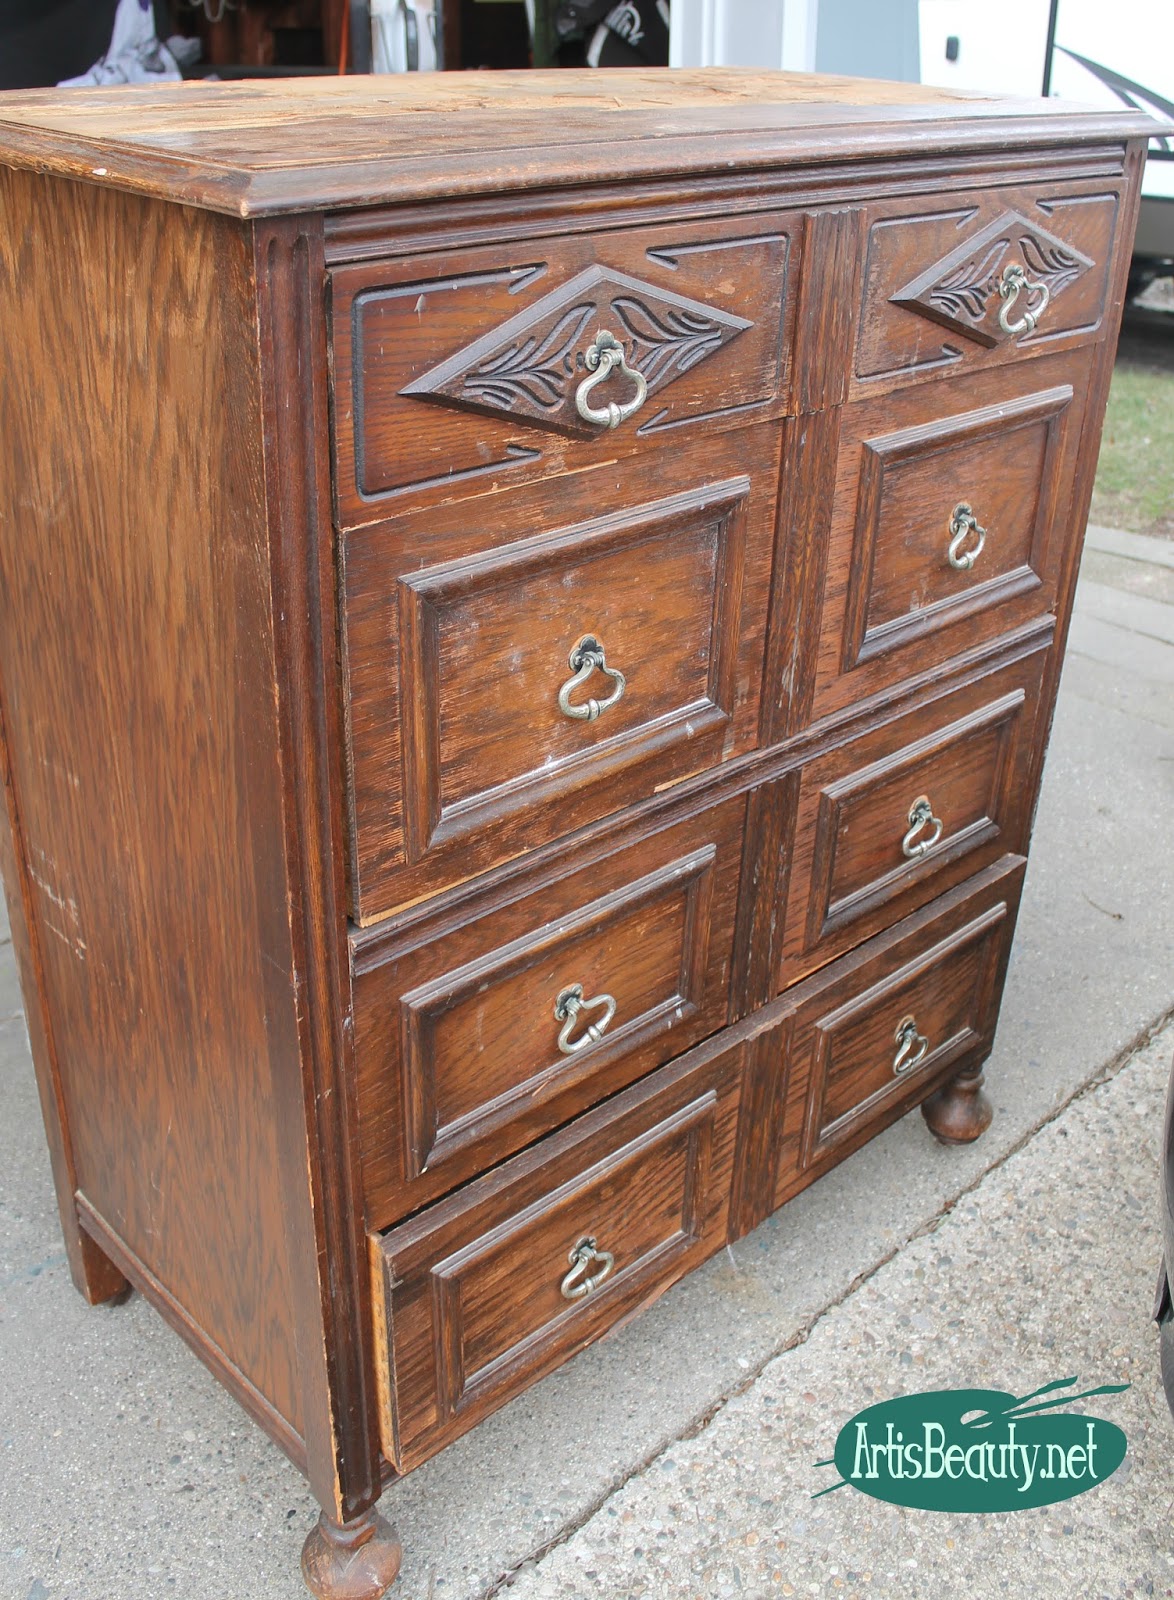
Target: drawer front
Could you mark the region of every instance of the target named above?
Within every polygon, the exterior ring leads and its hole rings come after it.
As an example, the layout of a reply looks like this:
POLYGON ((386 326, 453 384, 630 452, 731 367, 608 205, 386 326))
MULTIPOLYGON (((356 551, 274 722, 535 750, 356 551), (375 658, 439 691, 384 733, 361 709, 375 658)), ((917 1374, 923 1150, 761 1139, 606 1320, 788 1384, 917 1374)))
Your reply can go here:
POLYGON ((353 946, 358 1121, 367 1219, 373 1229, 387 1226, 492 1165, 721 1028, 727 1019, 745 801, 740 797, 657 834, 529 878, 425 918, 400 935, 357 936, 353 946))
POLYGON ((330 276, 337 512, 344 528, 389 514, 407 499, 434 503, 485 488, 518 484, 639 452, 692 423, 722 427, 777 408, 787 384, 786 360, 790 339, 793 216, 767 213, 732 223, 694 223, 506 243, 431 257, 382 261, 338 268, 330 276), (626 367, 602 377, 590 365, 606 332, 623 348, 626 367), (642 404, 611 427, 610 405, 626 409, 642 396, 642 404), (585 420, 576 399, 590 381, 583 403, 598 420, 585 420))
POLYGON ((861 311, 852 390, 858 396, 870 389, 941 375, 944 369, 970 370, 1022 359, 1097 338, 1108 308, 1113 248, 1123 188, 1119 180, 1099 184, 1048 183, 1032 188, 1008 188, 880 202, 868 210, 861 311), (1021 272, 1024 286, 1013 287, 1021 272))
POLYGON ((411 1468, 651 1299, 725 1243, 740 1083, 741 1049, 709 1044, 393 1232, 372 1237, 383 1452, 400 1472, 411 1468))
POLYGON ((769 1047, 777 1056, 776 1074, 784 1104, 773 1180, 776 1205, 915 1104, 968 1061, 980 1061, 991 1048, 1025 867, 1021 857, 1009 857, 793 990, 786 998, 787 1009, 769 1047))
POLYGON ((829 715, 859 699, 1056 608, 1059 578, 1077 536, 1068 516, 1095 350, 1080 352, 848 406, 842 423, 813 714, 829 715))
POLYGON ((1038 649, 1024 659, 971 680, 940 699, 900 716, 808 764, 801 779, 795 855, 789 887, 783 955, 778 985, 780 990, 1006 853, 1024 848, 1032 801, 1027 785, 1046 649, 1038 649))
POLYGON ((353 531, 344 542, 345 650, 355 915, 362 922, 612 812, 672 781, 752 748, 756 740, 773 530, 777 443, 770 429, 715 437, 681 460, 661 453, 653 464, 596 470, 567 483, 469 502, 353 531))

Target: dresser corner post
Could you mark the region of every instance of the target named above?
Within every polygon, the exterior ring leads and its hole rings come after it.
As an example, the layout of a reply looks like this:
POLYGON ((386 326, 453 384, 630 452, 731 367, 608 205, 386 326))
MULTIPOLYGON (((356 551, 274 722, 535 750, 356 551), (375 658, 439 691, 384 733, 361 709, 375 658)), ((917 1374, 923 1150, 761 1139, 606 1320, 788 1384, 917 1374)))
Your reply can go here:
POLYGON ((306 1542, 301 1571, 319 1600, 374 1600, 393 1582, 400 1560, 398 1538, 375 1509, 383 1487, 375 1411, 371 1300, 353 1106, 341 717, 338 683, 335 557, 330 487, 325 271, 321 215, 298 215, 257 221, 252 230, 264 423, 264 469, 280 715, 289 907, 301 1052, 299 1105, 282 1132, 282 1155, 291 1194, 289 1237, 295 1264, 299 1361, 304 1398, 307 1474, 323 1515, 306 1542))
POLYGON ((969 1065, 926 1099, 921 1106, 922 1114, 930 1130, 941 1143, 952 1145, 973 1143, 987 1130, 993 1118, 993 1106, 983 1087, 985 1060, 969 1065))

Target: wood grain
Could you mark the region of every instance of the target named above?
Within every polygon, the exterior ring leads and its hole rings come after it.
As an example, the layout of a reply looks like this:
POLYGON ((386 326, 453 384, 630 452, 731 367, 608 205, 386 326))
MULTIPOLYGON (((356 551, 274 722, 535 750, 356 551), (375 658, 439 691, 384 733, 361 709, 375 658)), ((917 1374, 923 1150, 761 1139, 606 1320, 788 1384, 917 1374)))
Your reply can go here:
POLYGON ((359 1120, 368 1226, 382 1229, 716 1031, 726 1022, 745 802, 737 799, 593 859, 572 858, 554 874, 524 875, 511 884, 509 896, 465 896, 465 903, 397 935, 394 928, 355 935, 355 1023, 359 1120), (580 983, 588 997, 607 992, 616 1000, 615 1016, 603 1040, 570 1056, 559 1053, 553 1003, 570 983, 580 983))
POLYGON ((390 1327, 391 1360, 385 1371, 382 1420, 384 1453, 403 1471, 420 1463, 497 1406, 658 1294, 725 1243, 742 1052, 721 1042, 704 1044, 674 1064, 398 1229, 372 1240, 382 1303, 375 1313, 390 1327), (614 1266, 597 1291, 571 1301, 559 1293, 571 1250, 587 1236, 614 1257, 614 1266))
POLYGON ((932 1092, 944 1078, 979 1066, 990 1050, 1020 896, 1024 866, 1022 857, 1008 856, 794 989, 761 1014, 775 1030, 763 1035, 758 1051, 773 1055, 779 1107, 772 1113, 780 1131, 771 1172, 773 1209, 932 1092), (896 1026, 911 1014, 928 1044, 922 1061, 904 1076, 894 1073, 896 1026))
POLYGON ((1076 473, 1088 384, 1108 354, 1098 346, 926 387, 918 386, 844 407, 829 522, 826 575, 811 714, 830 715, 919 668, 945 662, 974 643, 1055 611, 1059 599, 1058 580, 1071 535, 1070 496, 1076 473), (955 508, 968 503, 987 534, 982 553, 968 572, 953 569, 947 557, 955 508))
MULTIPOLYGON (((90 186, 44 183, 0 170, 6 225, 0 245, 0 329, 6 349, 23 353, 0 380, 0 440, 9 492, 0 533, 0 668, 10 777, 29 884, 28 916, 41 956, 30 1012, 47 1019, 37 1063, 44 1082, 61 1084, 77 1191, 132 1256, 144 1264, 209 1343, 224 1351, 296 1436, 304 1426, 276 1119, 282 1062, 298 1060, 280 807, 274 654, 261 474, 257 371, 251 352, 251 260, 239 226, 90 186)), ((63 1225, 77 1228, 67 1201, 63 1225)))
POLYGON ((304 1471, 325 1511, 302 1565, 318 1594, 374 1593, 399 1566, 398 1542, 373 1509, 381 1488, 602 1333, 920 1101, 939 1136, 975 1136, 1071 601, 1150 122, 1140 116, 772 74, 583 73, 212 86, 0 98, 0 337, 0 765, 7 825, 0 847, 71 1271, 93 1300, 135 1282, 304 1471), (614 319, 650 389, 645 406, 613 432, 591 435, 574 407, 590 337, 614 319), (572 646, 589 633, 626 678, 623 697, 589 723, 557 709, 572 646), (1016 252, 1052 291, 1038 330, 998 327, 998 272, 1016 252), (555 997, 573 982, 617 1005, 605 1032, 579 1053, 559 1051, 555 997), (943 559, 955 504, 965 499, 989 531, 977 566, 960 573, 943 559), (583 1300, 563 1297, 569 1252, 590 1236, 615 1264, 583 1300), (919 794, 942 821, 941 839, 915 859, 901 845, 919 794), (908 1075, 893 1069, 906 1016, 927 1045, 908 1075))
MULTIPOLYGON (((703 426, 707 433, 770 416, 786 404, 794 302, 790 287, 794 215, 771 212, 720 223, 679 220, 675 224, 619 230, 613 222, 562 238, 500 244, 337 267, 330 277, 338 518, 344 527, 420 503, 436 503, 609 462, 703 426), (585 352, 601 328, 614 333, 649 380, 649 397, 640 411, 614 431, 586 427, 574 411, 573 390, 586 377, 585 352)), ((613 390, 626 396, 627 380, 616 378, 613 390)))
MULTIPOLYGON (((735 758, 756 743, 776 496, 774 432, 765 425, 733 434, 717 434, 684 458, 664 444, 645 461, 601 466, 546 485, 478 497, 454 507, 424 510, 347 534, 344 547, 344 639, 352 825, 352 906, 362 924, 688 776, 735 758), (623 698, 592 722, 567 719, 557 705, 573 648, 587 634, 603 643, 607 662, 627 675, 623 698)), ((604 698, 611 684, 598 670, 578 695, 604 698)))
POLYGON ((1038 650, 1020 662, 970 677, 932 705, 920 707, 805 765, 802 776, 783 950, 777 982, 780 990, 1007 852, 1025 849, 1031 798, 1026 789, 1046 651, 1038 650), (936 842, 921 855, 910 858, 902 851, 913 803, 924 796, 942 827, 925 826, 911 841, 914 846, 936 834, 936 842))
POLYGON ((293 219, 258 227, 253 236, 270 584, 278 674, 276 694, 281 740, 281 788, 292 960, 283 978, 297 1005, 298 1047, 285 1058, 281 1097, 273 1113, 281 1139, 282 1175, 288 1209, 310 1482, 328 1520, 346 1524, 364 1516, 382 1489, 374 1441, 371 1327, 351 1079, 353 1071, 345 916, 345 804, 340 766, 341 718, 337 655, 336 552, 330 533, 326 363, 320 223, 293 219))
POLYGON ((889 201, 868 208, 861 321, 851 391, 853 397, 955 371, 961 373, 1036 357, 1097 339, 1104 314, 1123 183, 1075 184, 1044 182, 1026 187, 944 193, 929 207, 889 201), (1012 261, 1027 265, 1032 281, 1047 281, 1053 293, 1035 332, 1005 337, 999 328, 998 274, 1012 261))
POLYGON ((24 91, 0 99, 0 160, 148 192, 242 215, 386 203, 415 196, 523 189, 593 180, 601 171, 616 182, 646 176, 825 162, 840 148, 855 158, 906 155, 946 144, 956 152, 1144 137, 1161 126, 1133 111, 1075 114, 1058 102, 1001 100, 911 85, 724 68, 698 72, 641 71, 466 74, 303 80, 265 84, 200 84, 73 92, 24 91))

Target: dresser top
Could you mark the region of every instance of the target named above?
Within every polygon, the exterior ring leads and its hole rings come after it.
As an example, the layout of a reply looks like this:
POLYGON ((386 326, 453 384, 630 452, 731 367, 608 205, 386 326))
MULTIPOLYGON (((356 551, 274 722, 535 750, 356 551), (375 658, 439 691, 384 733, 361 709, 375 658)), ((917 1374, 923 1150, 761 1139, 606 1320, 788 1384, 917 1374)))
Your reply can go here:
POLYGON ((698 173, 852 161, 945 150, 959 152, 1121 140, 1156 133, 1159 126, 1139 112, 1090 110, 1057 100, 1014 100, 910 84, 815 75, 722 68, 696 71, 604 70, 334 77, 0 94, 0 163, 84 179, 245 217, 296 211, 338 209, 497 191, 698 173))

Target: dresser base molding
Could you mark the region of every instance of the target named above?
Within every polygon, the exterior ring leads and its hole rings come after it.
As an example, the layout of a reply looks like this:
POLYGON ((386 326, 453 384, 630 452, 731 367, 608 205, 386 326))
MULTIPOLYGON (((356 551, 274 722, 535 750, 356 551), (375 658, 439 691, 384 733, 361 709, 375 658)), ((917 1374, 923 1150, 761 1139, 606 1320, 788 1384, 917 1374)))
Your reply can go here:
POLYGON ((223 1349, 211 1339, 203 1327, 95 1209, 85 1195, 79 1192, 75 1198, 78 1221, 83 1235, 96 1246, 119 1279, 120 1287, 106 1297, 106 1303, 121 1304, 136 1288, 182 1338, 216 1378, 301 1472, 307 1472, 307 1452, 304 1440, 223 1349))
POLYGON ((932 1094, 921 1106, 922 1114, 930 1130, 939 1141, 948 1146, 975 1142, 989 1127, 993 1117, 993 1106, 983 1087, 983 1062, 967 1068, 932 1094))
POLYGON ((307 1587, 320 1600, 379 1600, 396 1580, 402 1560, 402 1547, 396 1530, 373 1506, 355 1520, 341 1524, 323 1513, 305 1541, 301 1558, 301 1571, 307 1587))

